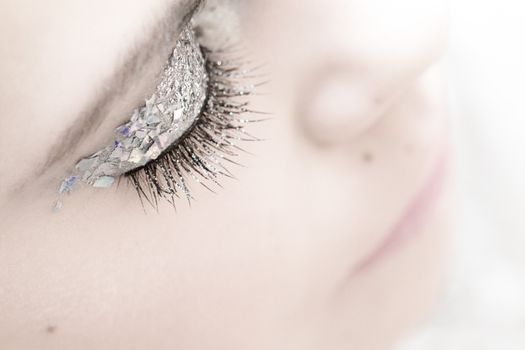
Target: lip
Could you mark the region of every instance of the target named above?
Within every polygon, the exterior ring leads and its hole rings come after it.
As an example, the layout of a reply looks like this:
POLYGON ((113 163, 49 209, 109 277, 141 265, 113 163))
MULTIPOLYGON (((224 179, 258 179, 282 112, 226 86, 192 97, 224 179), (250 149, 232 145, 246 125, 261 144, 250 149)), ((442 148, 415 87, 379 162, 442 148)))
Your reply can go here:
POLYGON ((446 176, 447 167, 448 163, 446 154, 440 156, 435 166, 433 171, 421 189, 414 197, 407 208, 382 241, 373 251, 356 265, 353 274, 356 275, 371 268, 394 252, 406 243, 416 237, 423 232, 422 228, 428 216, 432 211, 443 189, 446 176))

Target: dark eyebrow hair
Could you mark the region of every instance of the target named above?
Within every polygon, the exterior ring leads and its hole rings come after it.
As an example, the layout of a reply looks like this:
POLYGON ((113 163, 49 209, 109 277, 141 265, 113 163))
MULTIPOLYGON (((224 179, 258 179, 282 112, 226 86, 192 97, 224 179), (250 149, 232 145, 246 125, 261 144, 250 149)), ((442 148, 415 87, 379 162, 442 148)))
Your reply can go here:
POLYGON ((105 92, 99 95, 80 113, 78 118, 58 137, 59 141, 50 148, 47 158, 38 174, 43 174, 53 165, 63 158, 83 140, 101 125, 108 110, 117 97, 121 96, 129 86, 130 82, 142 68, 146 64, 152 59, 154 53, 165 53, 167 57, 184 25, 190 20, 193 15, 203 4, 205 0, 183 0, 173 2, 164 15, 152 29, 145 39, 139 41, 139 43, 131 47, 130 52, 126 54, 127 59, 117 68, 109 79, 104 82, 105 92))

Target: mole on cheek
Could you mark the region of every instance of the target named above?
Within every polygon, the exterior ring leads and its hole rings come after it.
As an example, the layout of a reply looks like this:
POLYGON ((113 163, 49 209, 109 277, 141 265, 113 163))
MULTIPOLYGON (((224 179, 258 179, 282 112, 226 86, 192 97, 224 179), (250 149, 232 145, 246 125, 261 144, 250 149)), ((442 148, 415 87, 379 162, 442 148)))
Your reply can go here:
POLYGON ((45 330, 47 334, 51 334, 55 333, 55 332, 57 328, 57 327, 53 325, 48 325, 50 326, 47 326, 45 330))
POLYGON ((368 164, 373 162, 375 158, 373 153, 368 151, 366 151, 361 154, 361 160, 364 164, 368 164))

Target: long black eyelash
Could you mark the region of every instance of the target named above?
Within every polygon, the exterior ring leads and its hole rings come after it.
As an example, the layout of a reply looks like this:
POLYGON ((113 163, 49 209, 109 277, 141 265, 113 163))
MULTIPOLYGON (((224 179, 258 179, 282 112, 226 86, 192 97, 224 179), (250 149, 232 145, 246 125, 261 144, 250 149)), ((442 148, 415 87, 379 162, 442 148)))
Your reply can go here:
POLYGON ((185 196, 190 203, 193 198, 189 186, 191 181, 198 183, 213 192, 213 188, 221 186, 219 181, 221 177, 233 177, 226 164, 238 164, 233 159, 243 150, 237 143, 241 141, 255 141, 260 140, 250 134, 244 129, 247 124, 264 120, 247 118, 246 115, 258 113, 249 109, 249 103, 242 98, 253 94, 257 84, 249 84, 250 75, 254 74, 260 67, 245 70, 240 59, 231 58, 225 59, 225 50, 212 51, 201 46, 208 74, 208 84, 207 99, 200 115, 192 127, 174 144, 157 159, 124 175, 137 193, 143 205, 147 202, 158 210, 159 200, 166 200, 174 206, 176 199, 185 196))

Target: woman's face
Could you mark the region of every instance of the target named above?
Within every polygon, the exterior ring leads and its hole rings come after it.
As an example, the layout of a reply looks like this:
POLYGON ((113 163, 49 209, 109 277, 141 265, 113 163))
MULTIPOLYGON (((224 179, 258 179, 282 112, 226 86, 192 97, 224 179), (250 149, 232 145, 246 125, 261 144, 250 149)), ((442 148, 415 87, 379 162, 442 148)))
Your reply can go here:
POLYGON ((447 152, 445 118, 438 70, 430 67, 442 49, 445 35, 444 11, 438 0, 345 0, 315 1, 295 0, 209 1, 196 19, 204 35, 241 37, 251 60, 264 63, 271 83, 261 88, 265 94, 253 97, 252 108, 273 113, 271 120, 251 125, 248 132, 266 140, 241 144, 249 152, 234 159, 243 165, 229 167, 237 179, 221 179, 223 188, 215 194, 194 185, 192 207, 179 200, 176 212, 167 202, 145 213, 133 189, 123 184, 111 189, 80 188, 64 200, 64 208, 56 214, 51 211, 59 183, 81 158, 105 146, 113 131, 154 88, 156 77, 172 49, 154 40, 160 35, 179 36, 182 22, 196 5, 193 0, 107 0, 38 2, 23 0, 2 0, 0 19, 0 160, 0 348, 5 349, 372 349, 386 349, 423 315, 439 288, 443 243, 447 230, 445 183, 447 152))

